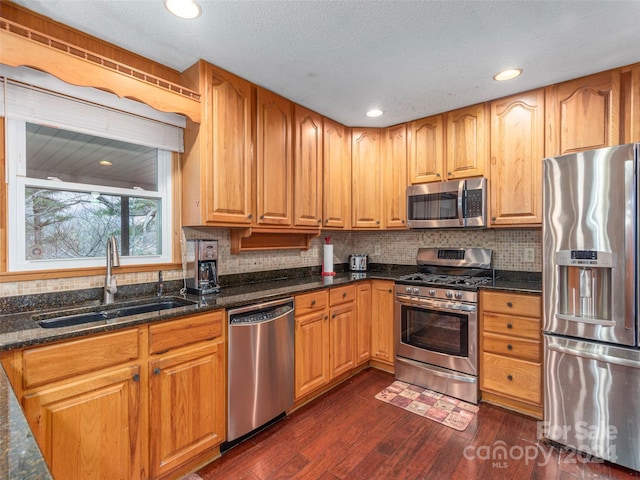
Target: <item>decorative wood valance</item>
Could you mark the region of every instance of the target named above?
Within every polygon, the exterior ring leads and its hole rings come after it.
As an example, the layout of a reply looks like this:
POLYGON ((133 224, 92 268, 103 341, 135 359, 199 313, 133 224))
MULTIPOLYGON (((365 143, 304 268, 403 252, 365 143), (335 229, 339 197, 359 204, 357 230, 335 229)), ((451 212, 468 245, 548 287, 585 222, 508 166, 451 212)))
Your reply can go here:
POLYGON ((94 87, 109 91, 121 97, 128 98, 143 102, 160 111, 183 114, 198 124, 201 120, 200 93, 99 55, 10 21, 0 17, 0 63, 14 67, 27 66, 47 72, 66 82, 76 85, 94 87))
POLYGON ((244 251, 256 251, 280 249, 290 249, 309 250, 311 241, 315 237, 320 236, 320 229, 269 228, 261 227, 254 228, 230 229, 231 245, 231 254, 237 254, 244 251))

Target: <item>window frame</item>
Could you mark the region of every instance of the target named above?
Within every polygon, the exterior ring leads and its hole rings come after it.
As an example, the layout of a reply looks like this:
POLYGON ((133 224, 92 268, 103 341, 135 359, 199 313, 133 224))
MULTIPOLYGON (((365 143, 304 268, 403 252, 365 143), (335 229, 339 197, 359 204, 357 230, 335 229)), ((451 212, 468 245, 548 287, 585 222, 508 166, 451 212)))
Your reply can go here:
MULTIPOLYGON (((88 192, 95 191, 107 194, 135 197, 157 198, 161 200, 160 230, 161 246, 161 255, 131 256, 120 256, 121 266, 136 265, 153 265, 173 262, 173 196, 172 161, 173 151, 158 149, 157 191, 151 191, 104 186, 30 178, 26 176, 26 124, 37 122, 5 117, 5 129, 6 160, 8 187, 8 226, 7 273, 15 273, 46 270, 59 270, 100 267, 105 265, 105 257, 89 257, 73 259, 55 259, 31 260, 26 258, 25 245, 25 188, 34 187, 88 192)), ((64 125, 64 130, 77 131, 81 130, 64 125)), ((98 132, 92 135, 100 136, 98 132)))

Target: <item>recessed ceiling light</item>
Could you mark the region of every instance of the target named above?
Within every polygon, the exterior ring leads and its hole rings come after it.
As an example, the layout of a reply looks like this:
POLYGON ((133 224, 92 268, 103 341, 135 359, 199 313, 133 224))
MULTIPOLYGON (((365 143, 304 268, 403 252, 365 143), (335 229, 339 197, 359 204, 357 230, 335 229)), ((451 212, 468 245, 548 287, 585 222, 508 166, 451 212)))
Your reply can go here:
POLYGON ((512 79, 517 77, 522 73, 522 69, 508 69, 496 74, 493 78, 494 80, 499 81, 504 81, 512 79))
POLYGON ((173 14, 181 18, 188 19, 193 19, 198 17, 201 13, 201 9, 198 3, 194 0, 165 0, 164 3, 167 9, 173 14))
POLYGON ((111 166, 112 164, 112 162, 106 160, 103 160, 99 161, 99 164, 103 166, 111 166))
POLYGON ((365 114, 369 117, 375 118, 380 116, 383 115, 383 111, 379 109, 371 109, 365 114))

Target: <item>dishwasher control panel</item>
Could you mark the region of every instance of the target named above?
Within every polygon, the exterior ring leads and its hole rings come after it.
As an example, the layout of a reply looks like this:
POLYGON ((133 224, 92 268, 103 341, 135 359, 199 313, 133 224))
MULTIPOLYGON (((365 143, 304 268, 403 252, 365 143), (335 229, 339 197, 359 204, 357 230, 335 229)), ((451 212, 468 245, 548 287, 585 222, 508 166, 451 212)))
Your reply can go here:
POLYGON ((229 320, 230 324, 240 324, 257 323, 272 320, 284 315, 293 310, 293 304, 284 304, 286 305, 273 306, 242 313, 232 314, 229 320))

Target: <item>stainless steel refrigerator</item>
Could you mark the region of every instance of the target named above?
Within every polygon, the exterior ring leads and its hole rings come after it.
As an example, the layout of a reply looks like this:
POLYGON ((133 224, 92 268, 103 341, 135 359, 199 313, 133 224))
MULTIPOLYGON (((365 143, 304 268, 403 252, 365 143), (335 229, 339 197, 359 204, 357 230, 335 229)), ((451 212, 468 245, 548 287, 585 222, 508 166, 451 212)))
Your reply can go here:
POLYGON ((640 347, 638 309, 639 288, 638 283, 638 208, 640 144, 630 144, 543 159, 543 261, 544 405, 544 420, 539 429, 541 436, 579 451, 582 462, 603 459, 640 471, 640 347))

